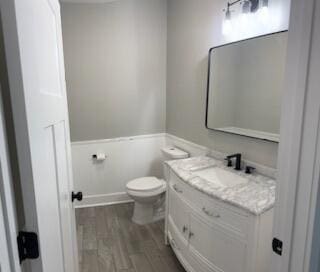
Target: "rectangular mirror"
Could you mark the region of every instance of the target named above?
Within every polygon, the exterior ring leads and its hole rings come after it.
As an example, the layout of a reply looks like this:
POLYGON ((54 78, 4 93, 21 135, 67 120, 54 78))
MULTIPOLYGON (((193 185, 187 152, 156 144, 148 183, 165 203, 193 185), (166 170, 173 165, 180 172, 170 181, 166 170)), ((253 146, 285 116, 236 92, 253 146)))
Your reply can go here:
POLYGON ((275 142, 279 142, 281 102, 285 68, 287 43, 287 31, 284 31, 228 44, 210 49, 209 60, 206 123, 206 128, 266 140, 275 142))

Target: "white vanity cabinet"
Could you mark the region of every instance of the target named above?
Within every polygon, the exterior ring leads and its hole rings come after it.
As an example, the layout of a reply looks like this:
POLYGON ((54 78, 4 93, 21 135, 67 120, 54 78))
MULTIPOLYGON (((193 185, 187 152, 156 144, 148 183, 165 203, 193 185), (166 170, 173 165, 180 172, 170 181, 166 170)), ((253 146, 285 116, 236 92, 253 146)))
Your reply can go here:
POLYGON ((167 176, 169 185, 167 202, 166 223, 166 233, 168 240, 177 256, 188 272, 267 272, 271 250, 273 210, 270 210, 258 216, 252 214, 246 211, 213 198, 192 187, 180 179, 172 170, 167 170, 167 176))

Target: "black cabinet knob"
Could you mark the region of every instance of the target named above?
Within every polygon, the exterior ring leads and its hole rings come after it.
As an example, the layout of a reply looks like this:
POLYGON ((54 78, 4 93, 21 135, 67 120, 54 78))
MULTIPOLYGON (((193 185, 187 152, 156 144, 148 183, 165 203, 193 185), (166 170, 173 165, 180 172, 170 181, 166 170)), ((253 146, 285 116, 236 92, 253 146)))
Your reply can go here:
POLYGON ((83 197, 83 196, 82 192, 76 192, 78 193, 72 192, 72 194, 71 199, 73 203, 75 199, 79 201, 82 201, 83 197))

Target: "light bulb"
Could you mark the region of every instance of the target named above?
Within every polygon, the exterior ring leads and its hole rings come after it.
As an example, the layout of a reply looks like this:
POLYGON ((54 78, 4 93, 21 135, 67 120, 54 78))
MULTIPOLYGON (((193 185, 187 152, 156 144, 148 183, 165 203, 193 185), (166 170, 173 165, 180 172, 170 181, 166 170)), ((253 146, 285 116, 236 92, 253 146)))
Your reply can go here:
POLYGON ((222 31, 223 35, 227 36, 231 34, 233 28, 231 20, 231 12, 229 8, 229 5, 228 7, 225 14, 225 18, 223 22, 222 31))
POLYGON ((258 17, 259 21, 260 21, 265 24, 268 23, 269 19, 268 21, 269 17, 269 11, 268 6, 263 6, 259 9, 258 13, 258 17))
POLYGON ((223 23, 222 31, 223 35, 227 36, 231 34, 233 29, 233 28, 232 24, 231 19, 225 19, 223 23))
POLYGON ((269 16, 269 10, 268 8, 269 4, 269 0, 261 0, 261 5, 258 11, 258 20, 263 23, 264 23, 264 24, 268 22, 269 16))
POLYGON ((247 29, 249 26, 249 14, 244 14, 244 13, 240 15, 240 20, 239 20, 241 28, 244 30, 248 30, 247 29))

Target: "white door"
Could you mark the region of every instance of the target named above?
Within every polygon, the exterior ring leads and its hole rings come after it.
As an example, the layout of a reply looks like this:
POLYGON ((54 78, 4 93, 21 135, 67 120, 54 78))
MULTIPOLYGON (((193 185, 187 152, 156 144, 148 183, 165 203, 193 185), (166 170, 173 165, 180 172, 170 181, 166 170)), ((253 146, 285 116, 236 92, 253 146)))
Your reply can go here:
POLYGON ((26 219, 26 231, 36 231, 39 237, 40 251, 40 259, 30 261, 32 272, 71 272, 78 271, 75 220, 74 209, 71 202, 71 192, 73 188, 71 166, 69 129, 61 29, 60 8, 58 0, 1 0, 1 6, 10 89, 12 99, 15 128, 17 135, 17 145, 26 219))

